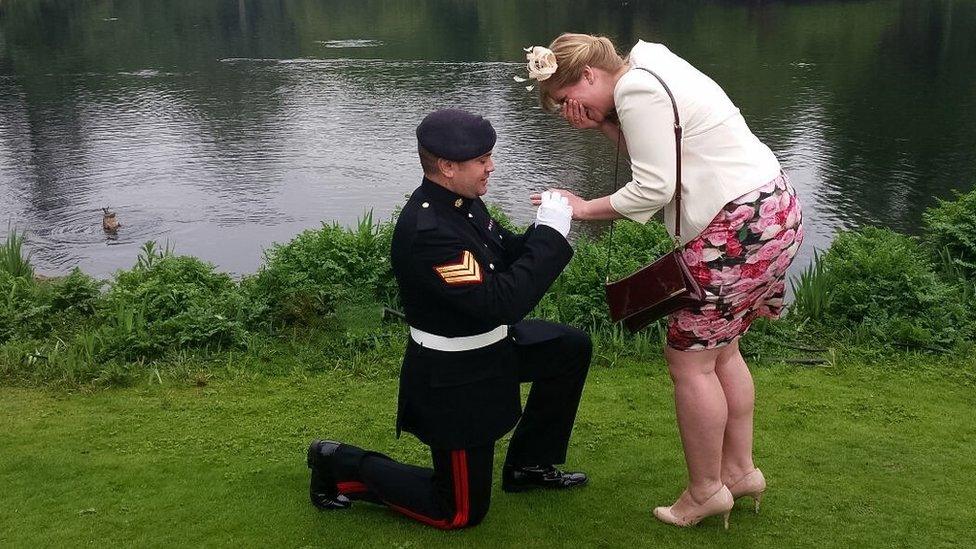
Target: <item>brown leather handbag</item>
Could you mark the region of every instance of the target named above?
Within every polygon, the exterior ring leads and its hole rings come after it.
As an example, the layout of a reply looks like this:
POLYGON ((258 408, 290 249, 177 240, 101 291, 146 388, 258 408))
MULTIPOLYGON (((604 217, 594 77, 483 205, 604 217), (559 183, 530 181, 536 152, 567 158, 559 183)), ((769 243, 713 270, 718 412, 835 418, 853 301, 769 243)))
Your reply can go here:
MULTIPOLYGON (((704 292, 682 259, 681 250, 676 249, 648 265, 621 279, 605 285, 605 291, 612 321, 621 321, 630 332, 637 332, 656 320, 675 311, 704 301, 704 292)), ((676 158, 675 211, 675 235, 680 241, 681 203, 682 186, 681 179, 681 151, 682 129, 676 104, 673 94, 661 77, 649 69, 638 67, 654 76, 662 85, 669 96, 673 109, 676 158)), ((609 243, 612 247, 612 224, 609 243)), ((609 278, 609 255, 608 251, 608 282, 609 278)))

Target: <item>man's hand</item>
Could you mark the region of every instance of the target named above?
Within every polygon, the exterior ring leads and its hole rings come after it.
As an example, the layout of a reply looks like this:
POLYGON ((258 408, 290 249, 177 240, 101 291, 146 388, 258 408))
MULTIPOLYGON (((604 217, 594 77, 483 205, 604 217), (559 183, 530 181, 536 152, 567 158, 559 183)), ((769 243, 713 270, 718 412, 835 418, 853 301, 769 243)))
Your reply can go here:
POLYGON ((536 225, 544 225, 549 226, 557 231, 565 237, 567 236, 569 231, 573 214, 573 209, 569 204, 569 200, 558 192, 544 191, 539 197, 539 207, 537 211, 536 225))

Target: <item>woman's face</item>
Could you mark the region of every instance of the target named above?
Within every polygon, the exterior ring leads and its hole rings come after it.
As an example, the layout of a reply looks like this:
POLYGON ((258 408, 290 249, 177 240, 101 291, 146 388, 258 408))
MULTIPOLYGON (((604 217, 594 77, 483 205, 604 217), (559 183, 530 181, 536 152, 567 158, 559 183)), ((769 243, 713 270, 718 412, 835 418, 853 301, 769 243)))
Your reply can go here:
POLYGON ((611 75, 600 69, 592 69, 587 66, 578 82, 556 90, 552 94, 553 99, 560 103, 564 103, 568 99, 576 100, 583 105, 589 118, 600 123, 614 108, 613 93, 614 82, 611 75))

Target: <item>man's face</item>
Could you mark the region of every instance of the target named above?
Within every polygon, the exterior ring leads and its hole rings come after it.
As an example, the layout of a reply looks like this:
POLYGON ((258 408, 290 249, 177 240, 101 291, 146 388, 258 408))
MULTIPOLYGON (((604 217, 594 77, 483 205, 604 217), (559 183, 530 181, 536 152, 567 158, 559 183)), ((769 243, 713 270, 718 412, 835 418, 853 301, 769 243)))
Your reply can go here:
POLYGON ((488 179, 494 168, 491 151, 484 155, 473 159, 457 163, 452 183, 454 192, 467 198, 473 199, 484 195, 487 191, 488 179))

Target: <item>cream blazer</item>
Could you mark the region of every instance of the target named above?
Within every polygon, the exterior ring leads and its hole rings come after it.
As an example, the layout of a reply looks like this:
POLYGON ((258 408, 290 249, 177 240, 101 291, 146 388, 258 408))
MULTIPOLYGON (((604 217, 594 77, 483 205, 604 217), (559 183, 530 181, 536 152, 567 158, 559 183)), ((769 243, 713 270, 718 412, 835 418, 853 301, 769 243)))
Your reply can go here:
MULTIPOLYGON (((629 55, 630 66, 647 68, 660 75, 674 94, 683 130, 682 149, 682 201, 680 242, 684 244, 698 236, 728 202, 758 188, 779 175, 781 167, 771 150, 750 131, 739 111, 724 92, 714 81, 660 44, 638 41, 629 55)), ((665 226, 674 235, 675 152, 672 105, 666 92, 657 79, 645 71, 632 69, 619 79, 614 90, 614 101, 631 162, 633 179, 610 197, 611 205, 620 215, 644 224, 663 207, 665 226)))

